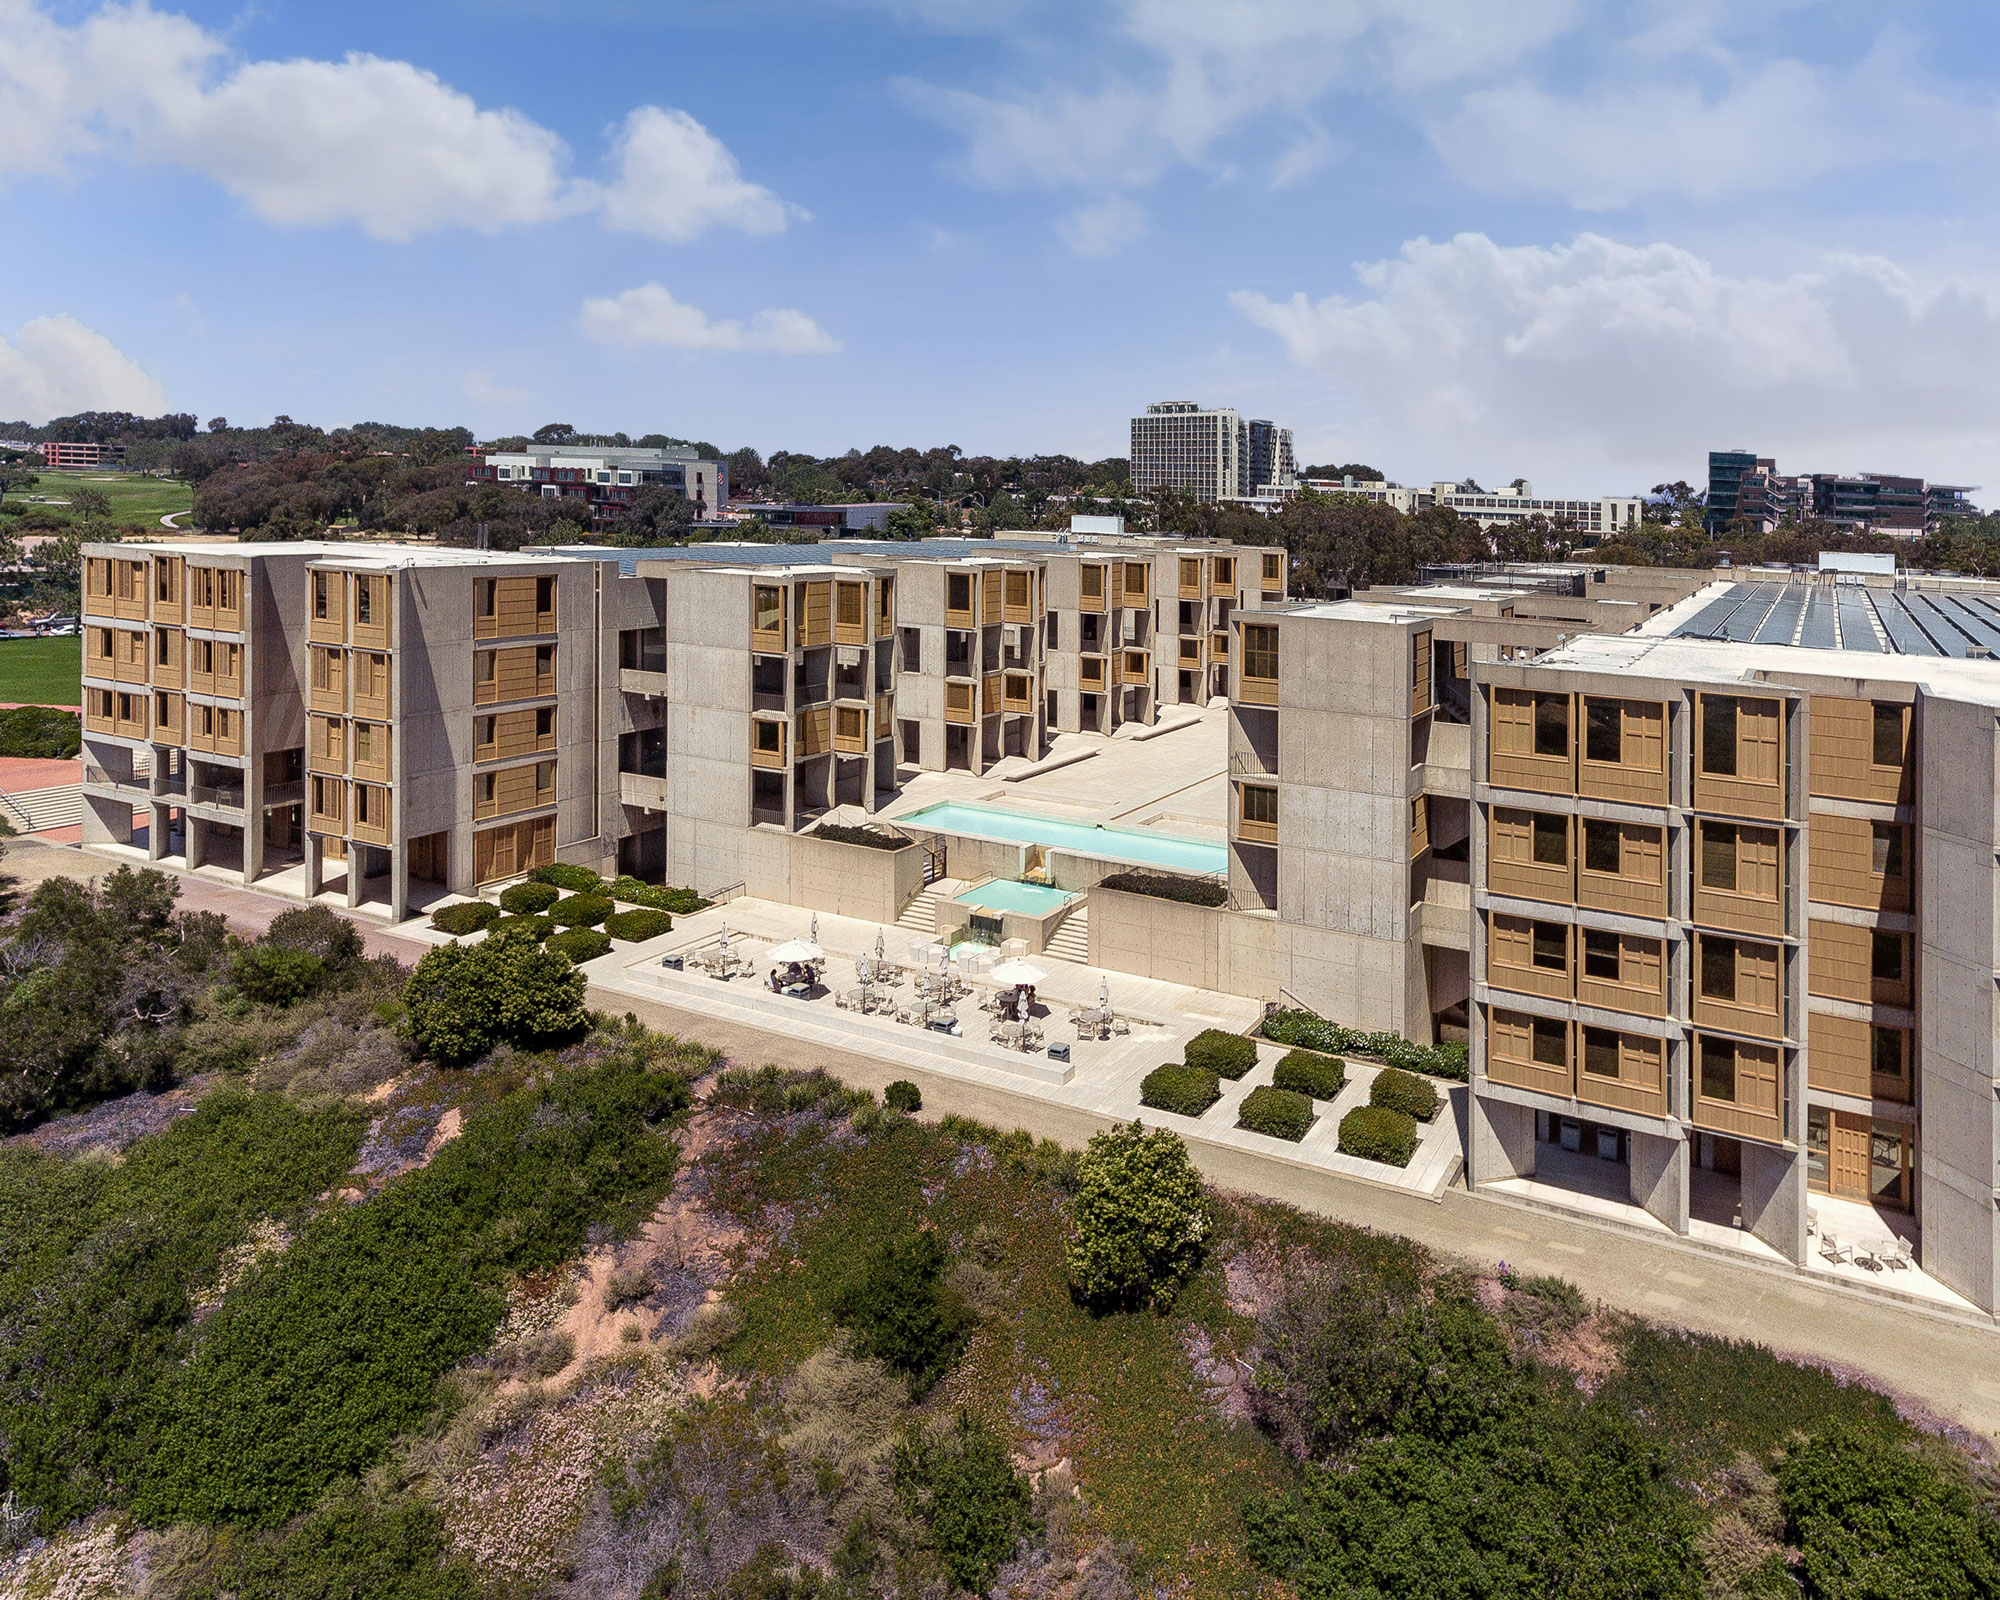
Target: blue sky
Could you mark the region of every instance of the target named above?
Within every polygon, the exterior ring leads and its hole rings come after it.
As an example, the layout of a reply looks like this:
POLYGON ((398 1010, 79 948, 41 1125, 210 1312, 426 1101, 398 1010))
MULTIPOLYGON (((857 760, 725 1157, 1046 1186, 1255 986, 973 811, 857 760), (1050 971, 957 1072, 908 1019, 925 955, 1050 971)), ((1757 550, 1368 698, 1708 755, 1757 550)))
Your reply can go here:
POLYGON ((1699 473, 1710 446, 1750 444, 1792 470, 1899 470, 2000 487, 2000 275, 1990 197, 2000 144, 1991 12, 1969 4, 1550 0, 1069 0, 717 0, 112 6, 0 0, 0 138, 10 240, 0 272, 0 418, 115 405, 262 420, 460 422, 487 436, 553 421, 824 452, 883 442, 1122 454, 1127 416, 1154 398, 1198 398, 1292 425, 1306 461, 1364 459, 1409 482, 1466 474, 1596 494, 1699 473))

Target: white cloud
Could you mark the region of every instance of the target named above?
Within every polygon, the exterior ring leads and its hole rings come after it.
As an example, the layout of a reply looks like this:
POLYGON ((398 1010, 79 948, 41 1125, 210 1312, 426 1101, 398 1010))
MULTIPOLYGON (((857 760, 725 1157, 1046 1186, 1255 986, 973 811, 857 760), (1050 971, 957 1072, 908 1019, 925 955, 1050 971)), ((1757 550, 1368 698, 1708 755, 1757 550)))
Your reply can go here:
POLYGON ((226 44, 185 17, 152 10, 145 0, 106 5, 72 28, 53 21, 35 0, 0 0, 0 141, 10 173, 60 172, 79 156, 101 152, 174 165, 205 175, 267 221, 296 227, 352 222, 376 237, 397 241, 451 226, 493 232, 596 209, 608 227, 684 242, 717 225, 761 233, 782 230, 791 212, 770 192, 742 179, 727 148, 686 113, 647 105, 627 116, 613 151, 618 174, 606 185, 568 176, 568 149, 557 135, 516 110, 487 108, 412 63, 353 53, 343 60, 232 61, 226 44))
POLYGON ((466 373, 461 383, 461 392, 476 404, 495 409, 511 409, 525 405, 532 398, 526 390, 506 385, 481 367, 474 367, 466 373))
POLYGON ((1339 148, 1323 129, 1314 126, 1301 134, 1294 142, 1272 165, 1269 182, 1272 189, 1281 190, 1300 184, 1334 161, 1341 153, 1339 148))
POLYGON ((1147 218, 1143 208, 1125 196, 1115 196, 1102 203, 1079 208, 1057 223, 1056 232, 1075 254, 1088 258, 1107 258, 1118 253, 1147 232, 1147 218))
POLYGON ((1563 245, 1503 247, 1481 234, 1408 242, 1397 257, 1357 268, 1362 294, 1276 300, 1248 291, 1231 296, 1237 310, 1281 339, 1291 359, 1329 382, 1336 419, 1320 442, 1421 478, 1471 472, 1501 476, 1591 472, 1596 478, 1555 487, 1606 493, 1696 473, 1707 449, 1747 442, 1791 470, 1915 471, 1949 481, 1996 481, 1995 436, 2000 433, 2000 283, 1923 283, 1880 257, 1832 256, 1778 279, 1734 275, 1672 244, 1628 245, 1587 233, 1563 245))
POLYGON ((0 338, 0 416, 40 424, 51 417, 87 410, 124 410, 152 416, 168 410, 164 388, 102 334, 67 315, 37 317, 23 325, 12 344, 0 338))
POLYGON ((610 296, 586 299, 579 320, 586 336, 611 347, 649 346, 690 351, 730 351, 759 350, 787 354, 829 354, 839 352, 842 344, 802 311, 779 308, 759 311, 747 321, 711 319, 705 311, 677 300, 665 286, 653 281, 610 296))

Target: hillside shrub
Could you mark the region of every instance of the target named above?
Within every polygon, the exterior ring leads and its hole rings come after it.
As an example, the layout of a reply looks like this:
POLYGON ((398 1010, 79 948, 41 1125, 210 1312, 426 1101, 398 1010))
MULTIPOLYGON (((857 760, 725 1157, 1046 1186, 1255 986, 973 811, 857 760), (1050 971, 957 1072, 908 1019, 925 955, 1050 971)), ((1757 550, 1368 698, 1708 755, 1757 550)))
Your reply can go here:
POLYGON ((552 885, 561 890, 572 893, 598 893, 604 886, 604 881, 599 873, 591 869, 567 863, 556 863, 532 869, 527 875, 528 879, 535 882, 552 885))
POLYGON ((615 939, 631 942, 644 942, 672 931, 673 919, 668 913, 648 908, 610 914, 603 923, 604 930, 615 939))
POLYGON ((1469 1048, 1460 1041, 1428 1047, 1412 1043, 1395 1034, 1348 1028, 1305 1010, 1293 1009, 1275 1012, 1264 1022, 1263 1033, 1274 1042, 1330 1054, 1369 1056, 1405 1070, 1462 1082, 1469 1076, 1469 1048))
POLYGON ((1184 1049, 1184 1061, 1188 1066, 1205 1068, 1223 1078, 1238 1080, 1257 1064, 1257 1052, 1255 1042, 1244 1036, 1217 1029, 1206 1029, 1189 1039, 1184 1049))
POLYGON ((613 899, 622 903, 663 911, 678 916, 693 915, 710 904, 692 889, 650 885, 631 875, 620 875, 606 890, 613 899))
POLYGON ((460 1066, 477 1058, 501 1042, 534 1049, 581 1034, 586 1020, 583 1005, 585 979, 564 956, 539 947, 528 933, 497 927, 480 943, 468 946, 455 944, 431 949, 419 962, 402 990, 407 1036, 419 1053, 443 1067, 460 1066))
POLYGON ((564 956, 574 965, 579 966, 609 953, 613 947, 611 939, 596 929, 579 927, 566 930, 549 937, 546 942, 546 949, 564 956))
POLYGON ((1427 1122, 1435 1117, 1442 1103, 1433 1085, 1424 1079, 1397 1068, 1385 1068, 1376 1075, 1370 1087, 1369 1106, 1402 1111, 1416 1120, 1427 1122))
POLYGON ((614 902, 600 894, 575 894, 559 900, 547 914, 554 923, 566 927, 594 927, 604 922, 614 911, 614 902))
POLYGON ((1212 1220, 1201 1182, 1182 1140, 1168 1129, 1146 1130, 1136 1122, 1093 1136, 1078 1163, 1077 1192, 1073 1211, 1074 1231, 1065 1257, 1072 1283, 1085 1301, 1101 1309, 1171 1302, 1181 1283, 1199 1266, 1212 1220))
POLYGON ((670 1185, 677 1153, 659 1126, 690 1103, 684 1078, 648 1069, 639 1052, 621 1048, 601 1064, 543 1075, 496 1103, 470 1112, 460 1133, 429 1162, 362 1204, 333 1208, 313 1218, 289 1249, 267 1262, 224 1300, 162 1382, 151 1411, 158 1428, 134 1497, 134 1510, 148 1523, 192 1519, 272 1526, 312 1505, 327 1486, 366 1467, 394 1437, 417 1424, 436 1402, 438 1379, 489 1341, 503 1313, 508 1274, 549 1269, 577 1254, 595 1223, 633 1224, 670 1185))
POLYGON ((485 901, 471 900, 438 907, 431 913, 430 920, 433 927, 439 931, 458 936, 469 935, 486 929, 499 920, 502 913, 498 907, 485 901))
POLYGON ((362 959, 365 948, 362 932, 347 918, 325 906, 309 906, 286 911, 277 916, 257 942, 260 946, 315 955, 329 971, 339 971, 362 959))
POLYGON ((1349 1111, 1342 1119, 1339 1127, 1338 1148, 1341 1153, 1398 1167, 1406 1167, 1417 1146, 1416 1123, 1407 1113, 1387 1107, 1361 1106, 1349 1111))
POLYGON ((830 1307, 835 1320, 850 1331, 857 1355, 878 1360, 906 1379, 917 1396, 927 1392, 962 1353, 976 1319, 947 1280, 952 1264, 935 1230, 924 1230, 888 1240, 871 1253, 858 1275, 839 1288, 830 1307))
POLYGON ((1140 1098, 1142 1106, 1198 1118, 1220 1098, 1219 1078, 1212 1070, 1179 1063, 1167 1063, 1155 1069, 1142 1080, 1140 1098))
POLYGON ((1259 1086, 1246 1096, 1240 1108, 1237 1127, 1294 1142, 1302 1139, 1316 1120, 1311 1096, 1275 1086, 1259 1086))
POLYGON ((1205 907, 1221 907, 1227 905, 1228 895, 1226 886, 1218 881, 1169 874, 1129 871, 1112 874, 1100 881, 1103 888, 1205 907))
POLYGON ((1294 1048, 1274 1068, 1273 1086, 1306 1095, 1317 1100, 1330 1101, 1336 1098, 1344 1087, 1346 1079, 1345 1063, 1338 1058, 1294 1048))
POLYGON ((561 897, 561 890, 551 883, 530 880, 513 884, 500 893, 499 904, 501 911, 516 915, 531 915, 547 911, 561 897))
POLYGON ((310 995, 321 985, 327 968, 321 958, 307 951, 277 948, 259 944, 240 951, 231 963, 228 976, 236 988, 254 1002, 284 1008, 310 995))
POLYGON ((895 1080, 888 1084, 883 1091, 883 1103, 888 1109, 907 1114, 914 1114, 922 1109, 922 1096, 919 1087, 909 1080, 895 1080))
POLYGON ((452 1551, 440 1512, 418 1497, 406 1494, 381 1507, 352 1492, 338 1496, 281 1532, 232 1541, 217 1568, 173 1590, 178 1600, 355 1600, 480 1600, 477 1572, 467 1555, 452 1551))
POLYGON ((903 1505, 920 1526, 952 1582, 972 1595, 987 1594, 1029 1527, 1031 1499, 1027 1483, 1014 1470, 1006 1441, 961 1410, 951 1431, 899 1443, 893 1461, 893 1480, 903 1505))
POLYGON ((886 833, 873 828, 844 825, 823 822, 811 830, 810 837, 885 851, 897 851, 911 846, 915 842, 907 838, 886 833))
POLYGON ((0 757, 35 759, 75 759, 81 748, 81 723, 78 714, 52 707, 25 705, 0 712, 0 757))

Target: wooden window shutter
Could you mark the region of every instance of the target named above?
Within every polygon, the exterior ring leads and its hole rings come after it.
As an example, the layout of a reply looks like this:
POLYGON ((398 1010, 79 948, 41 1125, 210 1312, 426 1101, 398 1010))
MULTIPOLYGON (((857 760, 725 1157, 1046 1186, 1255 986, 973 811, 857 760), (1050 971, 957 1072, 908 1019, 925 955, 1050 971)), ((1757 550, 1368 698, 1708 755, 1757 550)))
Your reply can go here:
POLYGON ((1654 703, 1626 702, 1623 708, 1621 765, 1634 770, 1659 773, 1664 768, 1664 707, 1654 703))
POLYGON ((1511 754, 1533 754, 1533 728, 1534 710, 1533 697, 1522 691, 1501 689, 1495 691, 1492 703, 1492 740, 1494 749, 1511 754))
POLYGON ((1748 782, 1777 783, 1781 768, 1780 753, 1781 707, 1775 700, 1746 699, 1738 701, 1738 777, 1748 782))
POLYGON ((1772 1048, 1739 1043, 1736 1047, 1736 1105, 1775 1116, 1779 1110, 1778 1075, 1778 1052, 1772 1048))
POLYGON ((1779 897, 1779 836, 1775 830, 1739 826, 1736 831, 1738 858, 1738 893, 1773 901, 1779 897))

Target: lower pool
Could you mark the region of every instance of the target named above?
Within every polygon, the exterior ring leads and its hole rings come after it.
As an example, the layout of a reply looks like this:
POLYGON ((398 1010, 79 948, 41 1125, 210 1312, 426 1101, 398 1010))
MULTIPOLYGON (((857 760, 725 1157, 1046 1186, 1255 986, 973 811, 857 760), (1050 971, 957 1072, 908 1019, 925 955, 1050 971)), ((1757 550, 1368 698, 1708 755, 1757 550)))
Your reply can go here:
POLYGON ((986 806, 947 802, 927 807, 895 821, 910 828, 1016 843, 1037 844, 1086 856, 1195 874, 1222 874, 1228 870, 1227 845, 1141 830, 1084 824, 986 806))
POLYGON ((957 902, 989 910, 1037 915, 1044 915, 1059 908, 1074 897, 1071 893, 1045 885, 1015 880, 994 879, 966 890, 954 897, 957 902))

